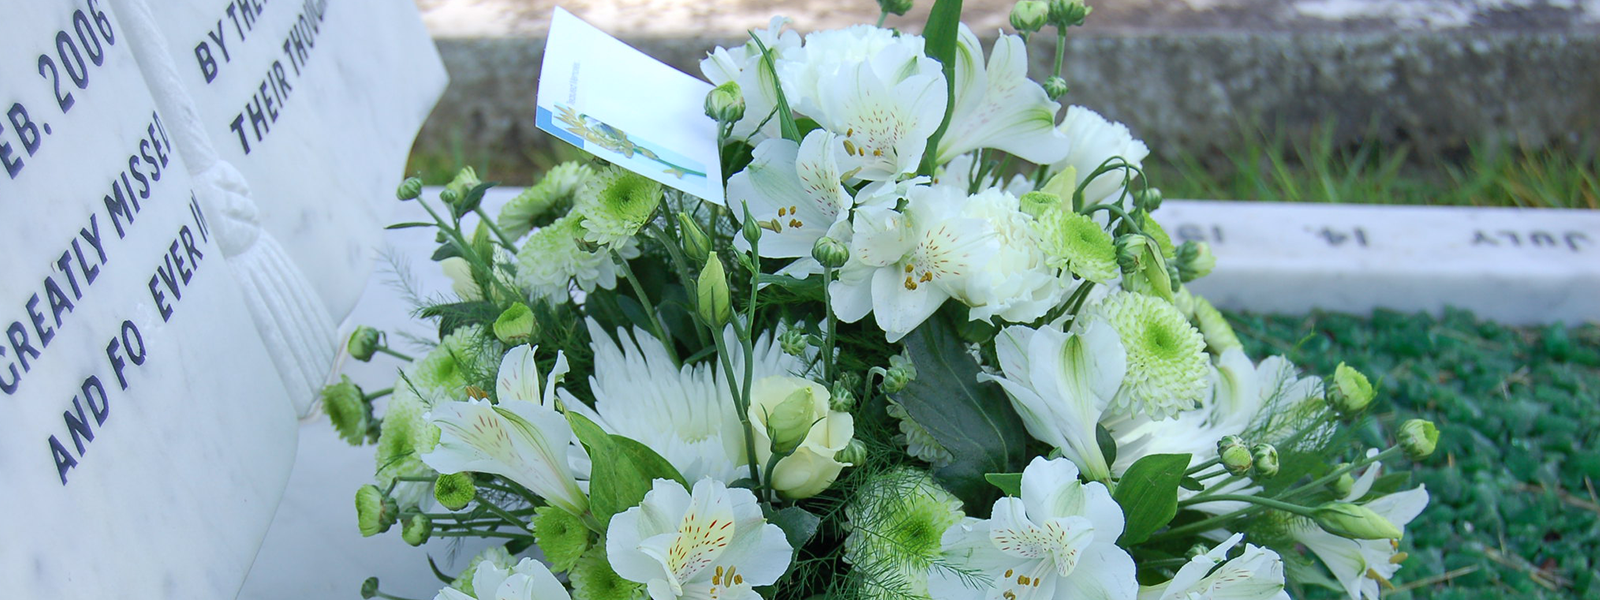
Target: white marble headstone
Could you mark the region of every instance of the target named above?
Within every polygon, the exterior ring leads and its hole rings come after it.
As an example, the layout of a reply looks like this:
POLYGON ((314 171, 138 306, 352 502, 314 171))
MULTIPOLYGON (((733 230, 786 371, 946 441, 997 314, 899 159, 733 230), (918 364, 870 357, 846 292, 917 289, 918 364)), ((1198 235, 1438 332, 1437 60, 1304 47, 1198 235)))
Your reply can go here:
POLYGON ((55 0, 9 4, 0 27, 0 248, 0 399, 7 409, 0 425, 0 512, 7 515, 0 547, 0 577, 9 598, 230 598, 237 592, 272 518, 295 455, 296 429, 289 403, 216 242, 213 220, 194 199, 189 177, 114 17, 103 2, 55 0))
POLYGON ((264 229, 279 240, 325 302, 335 322, 349 312, 365 286, 383 230, 396 203, 393 196, 414 136, 448 81, 441 62, 412 2, 391 0, 145 0, 164 35, 181 85, 187 89, 220 159, 231 163, 246 177, 264 229))

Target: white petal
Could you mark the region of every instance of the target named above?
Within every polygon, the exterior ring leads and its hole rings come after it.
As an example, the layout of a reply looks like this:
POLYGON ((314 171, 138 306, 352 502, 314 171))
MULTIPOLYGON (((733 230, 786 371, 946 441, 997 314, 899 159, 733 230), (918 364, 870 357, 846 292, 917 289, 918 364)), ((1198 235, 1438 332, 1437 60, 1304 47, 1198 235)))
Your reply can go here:
POLYGON ((508 351, 502 360, 497 375, 496 391, 499 401, 523 401, 541 403, 538 390, 539 386, 539 377, 535 360, 535 349, 527 345, 519 345, 508 351))

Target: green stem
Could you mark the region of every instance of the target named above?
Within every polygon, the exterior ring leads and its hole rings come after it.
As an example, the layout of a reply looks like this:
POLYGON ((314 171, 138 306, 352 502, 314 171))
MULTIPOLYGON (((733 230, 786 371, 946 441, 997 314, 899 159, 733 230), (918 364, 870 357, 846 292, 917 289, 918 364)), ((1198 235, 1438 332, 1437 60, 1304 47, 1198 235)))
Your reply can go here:
POLYGON ((681 361, 678 357, 674 342, 668 338, 657 313, 646 292, 626 260, 613 250, 612 253, 613 259, 621 268, 624 275, 645 311, 652 332, 662 344, 675 366, 681 366, 681 361))
POLYGON ((516 251, 515 241, 500 229, 494 219, 490 218, 488 214, 483 210, 481 206, 474 207, 473 211, 479 216, 481 220, 488 228, 492 232, 499 238, 503 246, 512 252, 516 251))
POLYGON ((1067 31, 1065 27, 1057 26, 1057 45, 1053 73, 1057 76, 1062 76, 1064 64, 1064 57, 1066 46, 1067 31))
POLYGON ((1233 501, 1244 502, 1287 512, 1308 518, 1312 516, 1311 508, 1273 499, 1250 495, 1236 494, 1219 494, 1202 498, 1192 498, 1178 502, 1180 508, 1205 503, 1227 501, 1233 501))
POLYGON ((1198 465, 1191 467, 1185 471, 1184 475, 1188 476, 1192 476, 1200 472, 1205 469, 1221 463, 1220 457, 1215 457, 1198 465))
POLYGON ((463 530, 461 531, 436 531, 431 534, 434 537, 474 537, 495 538, 518 539, 531 539, 532 536, 525 534, 518 534, 510 532, 471 530, 463 530))
POLYGON ((831 299, 830 284, 833 272, 833 267, 824 266, 823 277, 823 288, 825 319, 824 355, 822 360, 824 381, 831 384, 836 376, 835 354, 834 350, 836 333, 836 316, 831 306, 831 299))
POLYGON ((876 27, 882 27, 886 20, 889 14, 888 10, 882 10, 876 23, 876 27))
POLYGON ((374 591, 374 597, 378 598, 382 598, 386 600, 415 600, 411 598, 393 595, 379 591, 374 591))
POLYGON ((765 472, 766 476, 763 481, 762 485, 764 492, 764 498, 770 502, 773 498, 776 498, 776 493, 772 486, 772 481, 776 468, 777 463, 784 457, 778 453, 773 452, 768 461, 765 472))
POLYGON ((411 362, 415 360, 411 357, 402 353, 395 351, 388 347, 380 345, 375 348, 375 351, 386 354, 407 362, 411 362))
POLYGON ((713 331, 713 337, 717 347, 719 360, 723 367, 735 404, 735 410, 742 428, 745 444, 746 454, 751 480, 759 483, 760 479, 755 450, 753 428, 749 420, 746 401, 742 397, 728 353, 726 341, 721 331, 713 331))
POLYGON ((526 522, 490 501, 486 498, 480 497, 476 499, 478 503, 505 521, 531 534, 533 532, 528 526, 526 522))
POLYGON ((1244 509, 1212 517, 1165 531, 1151 536, 1146 542, 1152 542, 1162 539, 1168 539, 1185 535, 1204 532, 1216 528, 1222 524, 1234 519, 1256 512, 1260 508, 1254 507, 1244 509))
POLYGON ((370 402, 393 393, 394 389, 395 388, 392 387, 374 391, 370 393, 364 394, 363 399, 366 402, 370 402))
POLYGON ((1363 458, 1308 483, 1285 492, 1281 497, 1288 498, 1305 492, 1314 490, 1335 480, 1342 476, 1359 468, 1395 456, 1404 450, 1397 444, 1372 456, 1363 458))

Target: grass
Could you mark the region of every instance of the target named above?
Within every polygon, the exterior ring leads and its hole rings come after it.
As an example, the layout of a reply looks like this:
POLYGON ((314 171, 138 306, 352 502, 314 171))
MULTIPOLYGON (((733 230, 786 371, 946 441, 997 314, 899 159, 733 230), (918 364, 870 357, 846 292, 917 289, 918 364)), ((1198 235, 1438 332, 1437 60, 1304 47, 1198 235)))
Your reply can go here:
MULTIPOLYGON (((1256 127, 1245 127, 1247 143, 1234 150, 1150 158, 1145 162, 1152 181, 1168 198, 1388 204, 1600 209, 1600 153, 1592 146, 1528 150, 1482 143, 1448 155, 1422 154, 1405 145, 1387 145, 1371 140, 1346 145, 1335 140, 1331 127, 1320 129, 1298 142, 1256 127)), ((588 155, 568 145, 551 142, 552 146, 505 154, 466 148, 458 141, 445 148, 420 148, 412 154, 407 173, 419 173, 428 184, 443 184, 462 166, 473 165, 485 181, 498 181, 507 185, 531 185, 543 171, 565 160, 582 160, 588 155)))
POLYGON ((1515 328, 1477 320, 1469 312, 1449 311, 1442 318, 1377 311, 1370 318, 1324 313, 1296 316, 1230 315, 1251 356, 1283 354, 1309 372, 1330 373, 1340 359, 1383 381, 1375 418, 1360 432, 1366 445, 1384 446, 1399 423, 1414 416, 1434 420, 1443 434, 1435 456, 1411 468, 1412 482, 1426 484, 1432 498, 1429 508, 1410 527, 1402 549, 1410 554, 1388 598, 1402 599, 1600 598, 1600 451, 1600 326, 1515 328))

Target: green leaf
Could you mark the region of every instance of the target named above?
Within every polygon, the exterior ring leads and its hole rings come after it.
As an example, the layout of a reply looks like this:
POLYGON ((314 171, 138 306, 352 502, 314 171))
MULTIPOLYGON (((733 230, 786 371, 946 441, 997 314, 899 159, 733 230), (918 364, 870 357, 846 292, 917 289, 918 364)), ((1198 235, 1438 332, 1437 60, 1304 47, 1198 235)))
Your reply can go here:
POLYGON ((460 249, 456 247, 454 243, 444 243, 430 256, 431 260, 436 262, 441 261, 447 258, 456 257, 461 257, 460 249))
POLYGON ((463 198, 456 204, 452 206, 455 217, 459 219, 461 217, 477 208, 481 203, 486 191, 494 186, 498 185, 498 182, 482 182, 466 192, 463 198))
POLYGON ((1125 529, 1117 544, 1125 547, 1141 543, 1157 530, 1171 521, 1177 511, 1177 490, 1190 461, 1191 454, 1157 454, 1146 456, 1134 463, 1124 474, 1116 488, 1114 498, 1121 507, 1126 519, 1125 529))
POLYGON ((433 227, 437 225, 435 223, 417 222, 404 222, 400 223, 396 223, 385 227, 386 230, 395 230, 420 227, 433 227))
POLYGON ((776 525, 784 531, 787 540, 793 549, 798 550, 814 536, 818 530, 821 520, 817 515, 798 507, 792 506, 774 512, 768 516, 768 521, 776 525))
POLYGON ((460 327, 474 324, 491 325, 498 317, 500 309, 490 301, 469 301, 434 305, 423 307, 418 314, 422 318, 439 318, 438 332, 441 339, 460 327))
POLYGON ((985 479, 990 483, 997 487, 1009 496, 1020 496, 1020 489, 1022 473, 990 473, 985 475, 985 479))
MULTIPOLYGON (((775 94, 777 109, 782 137, 793 142, 799 143, 802 139, 798 126, 780 83, 776 75, 775 60, 771 52, 757 36, 751 31, 750 36, 759 49, 762 55, 762 68, 759 73, 762 85, 771 84, 775 94)), ((948 110, 946 118, 948 120, 948 110)))
POLYGON ((687 486, 683 478, 673 466, 651 449, 632 439, 606 433, 596 424, 579 414, 568 412, 566 416, 579 440, 588 451, 592 461, 590 492, 590 510, 602 525, 607 525, 614 515, 640 504, 652 488, 654 479, 670 479, 687 486))
POLYGON ((917 370, 917 377, 895 397, 913 420, 921 426, 955 458, 952 463, 935 471, 936 478, 965 503, 969 510, 985 510, 1000 494, 985 478, 985 474, 1020 472, 1026 458, 1024 425, 997 384, 977 382, 978 368, 947 318, 937 317, 927 321, 906 338, 906 348, 917 370))
POLYGON ((958 38, 962 0, 935 0, 924 33, 926 54, 941 63, 947 86, 947 105, 940 126, 929 139, 919 171, 920 175, 932 176, 938 151, 938 143, 948 128, 954 108, 955 58, 958 51, 958 38))
POLYGON ((1204 484, 1194 477, 1189 476, 1185 476, 1180 479, 1179 485, 1184 489, 1192 491, 1203 491, 1205 488, 1204 484))

